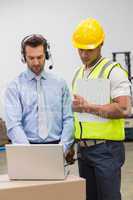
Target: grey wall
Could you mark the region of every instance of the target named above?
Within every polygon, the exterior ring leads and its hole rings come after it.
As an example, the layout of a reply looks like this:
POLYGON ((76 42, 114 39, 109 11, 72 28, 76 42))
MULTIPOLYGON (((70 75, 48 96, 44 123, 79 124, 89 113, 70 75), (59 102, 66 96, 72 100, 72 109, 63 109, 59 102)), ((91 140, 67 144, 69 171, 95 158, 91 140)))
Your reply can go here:
POLYGON ((92 0, 94 1, 86 0, 38 0, 0 0, 0 67, 1 71, 0 76, 0 93, 1 91, 0 113, 3 117, 3 98, 4 90, 7 84, 22 71, 27 67, 21 63, 20 44, 22 39, 29 34, 36 33, 42 34, 47 38, 50 43, 54 62, 54 67, 53 72, 60 74, 67 81, 70 87, 73 74, 77 66, 81 64, 76 50, 71 46, 71 35, 75 27, 81 20, 91 16, 99 20, 102 24, 106 33, 106 38, 103 49, 103 56, 111 57, 111 51, 132 51, 133 47, 133 40, 132 42, 133 30, 132 22, 133 20, 133 0, 92 0))

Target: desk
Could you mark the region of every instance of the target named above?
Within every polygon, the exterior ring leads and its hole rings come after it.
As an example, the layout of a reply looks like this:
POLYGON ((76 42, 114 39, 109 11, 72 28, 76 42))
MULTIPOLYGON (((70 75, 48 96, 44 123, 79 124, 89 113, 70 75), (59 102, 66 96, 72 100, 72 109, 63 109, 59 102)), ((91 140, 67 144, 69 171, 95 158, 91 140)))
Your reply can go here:
POLYGON ((9 180, 8 175, 6 174, 4 175, 0 175, 0 198, 3 200, 69 200, 85 200, 85 180, 79 177, 70 175, 65 180, 57 181, 21 181, 9 180))

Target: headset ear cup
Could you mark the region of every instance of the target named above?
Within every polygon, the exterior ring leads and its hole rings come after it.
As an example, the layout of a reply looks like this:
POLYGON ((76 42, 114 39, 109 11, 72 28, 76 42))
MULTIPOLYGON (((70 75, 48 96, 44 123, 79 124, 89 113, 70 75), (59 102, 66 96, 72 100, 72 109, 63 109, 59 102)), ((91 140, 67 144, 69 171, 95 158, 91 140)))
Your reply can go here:
POLYGON ((45 58, 48 60, 50 57, 49 53, 46 49, 45 54, 45 58))
POLYGON ((21 61, 24 63, 26 63, 26 60, 23 52, 21 52, 21 61))
POLYGON ((26 59, 24 53, 24 51, 21 51, 21 61, 24 63, 26 63, 26 59))
POLYGON ((21 57, 21 59, 22 63, 26 63, 25 59, 23 58, 25 57, 21 57))

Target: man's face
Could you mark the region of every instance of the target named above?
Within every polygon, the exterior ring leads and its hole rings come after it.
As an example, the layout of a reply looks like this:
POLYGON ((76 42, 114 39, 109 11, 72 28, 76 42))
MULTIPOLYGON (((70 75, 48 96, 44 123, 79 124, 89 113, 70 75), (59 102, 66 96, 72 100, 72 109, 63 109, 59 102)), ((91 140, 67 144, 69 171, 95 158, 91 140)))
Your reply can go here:
POLYGON ((81 59, 83 63, 86 67, 92 67, 90 66, 94 65, 95 62, 100 58, 101 54, 101 44, 100 46, 94 49, 86 49, 88 50, 84 49, 78 49, 78 52, 81 59))
POLYGON ((25 48, 25 56, 28 68, 37 75, 39 75, 42 71, 44 68, 45 60, 45 56, 44 49, 43 45, 40 45, 36 47, 32 47, 27 45, 25 48))

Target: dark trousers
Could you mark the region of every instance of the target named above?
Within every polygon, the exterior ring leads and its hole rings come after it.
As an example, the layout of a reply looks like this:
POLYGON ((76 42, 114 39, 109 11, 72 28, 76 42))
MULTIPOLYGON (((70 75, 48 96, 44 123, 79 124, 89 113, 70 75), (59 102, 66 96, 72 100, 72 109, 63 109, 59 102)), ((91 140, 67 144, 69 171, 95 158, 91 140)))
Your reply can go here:
POLYGON ((121 142, 107 141, 109 142, 94 145, 89 147, 82 147, 78 146, 78 158, 79 172, 80 176, 86 179, 86 199, 89 200, 121 200, 120 188, 121 182, 121 166, 123 165, 125 158, 125 152, 123 143, 121 142))

